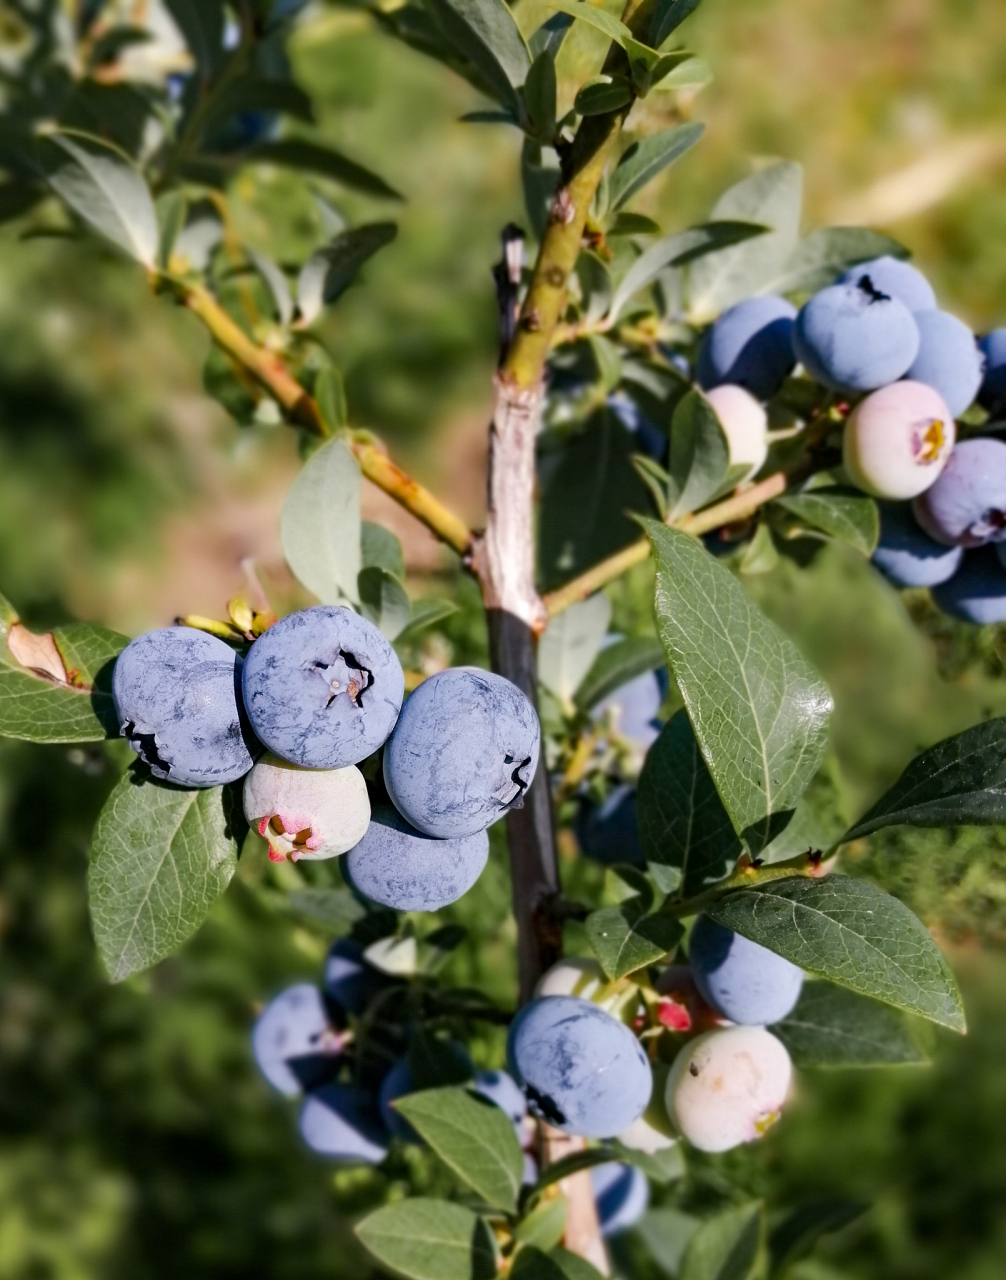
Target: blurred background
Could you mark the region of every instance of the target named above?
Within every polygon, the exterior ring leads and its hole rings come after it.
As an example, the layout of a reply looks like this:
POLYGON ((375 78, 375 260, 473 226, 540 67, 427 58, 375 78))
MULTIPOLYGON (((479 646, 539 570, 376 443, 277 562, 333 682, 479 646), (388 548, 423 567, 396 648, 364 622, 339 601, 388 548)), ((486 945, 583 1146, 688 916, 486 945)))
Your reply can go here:
MULTIPOLYGON (((374 1173, 336 1172, 300 1148, 289 1106, 269 1093, 252 1068, 247 1034, 257 1006, 291 979, 316 978, 327 936, 285 914, 261 851, 249 845, 238 878, 194 941, 151 973, 111 988, 100 970, 88 929, 85 886, 89 831, 113 778, 102 751, 0 743, 0 1280, 365 1276, 369 1266, 348 1231, 353 1215, 375 1197, 374 1173)), ((292 431, 236 427, 201 387, 207 340, 193 319, 148 294, 141 273, 97 246, 32 236, 17 221, 0 227, 0 586, 32 626, 84 617, 132 634, 188 611, 218 615, 253 567, 269 590, 285 592, 277 531, 280 503, 300 463, 292 431)), ((1002 0, 708 0, 682 32, 716 74, 689 110, 708 125, 705 139, 638 205, 670 232, 704 216, 718 193, 760 159, 783 156, 804 164, 806 226, 864 221, 903 240, 935 284, 943 305, 979 329, 1006 322, 1006 30, 1002 0)), ((352 419, 381 433, 401 460, 475 523, 480 515, 496 319, 489 272, 504 222, 522 219, 517 133, 457 120, 483 104, 464 82, 379 33, 364 13, 310 4, 289 48, 327 138, 375 168, 407 197, 400 209, 331 191, 333 202, 352 218, 396 217, 401 232, 334 311, 325 336, 346 375, 352 419)), ((990 1280, 1006 1271, 1006 832, 886 832, 850 851, 863 869, 919 910, 949 954, 963 986, 971 1030, 966 1040, 936 1035, 932 1069, 804 1075, 796 1105, 762 1145, 697 1167, 682 1196, 718 1195, 724 1170, 771 1203, 839 1194, 867 1200, 871 1210, 799 1271, 803 1280, 990 1280)), ((924 600, 898 596, 851 553, 829 548, 804 570, 787 561, 755 581, 755 595, 821 669, 837 698, 827 778, 833 805, 851 818, 880 793, 916 749, 1006 708, 1006 637, 933 618, 924 600)), ((454 974, 512 1002, 505 860, 497 840, 490 872, 445 917, 470 926, 470 942, 453 959, 454 974)), ((233 191, 242 236, 282 259, 317 241, 314 206, 302 180, 258 166, 233 191)), ((444 661, 485 660, 474 597, 428 537, 375 492, 367 492, 367 516, 387 520, 402 538, 416 589, 436 580, 466 603, 442 643, 444 661)), ((596 56, 598 35, 579 26, 563 50, 559 71, 596 56)), ((622 590, 620 609, 646 628, 646 569, 622 590)), ((641 133, 660 127, 659 107, 640 104, 630 126, 641 133)), ((546 13, 536 0, 515 7, 526 32, 546 13)))

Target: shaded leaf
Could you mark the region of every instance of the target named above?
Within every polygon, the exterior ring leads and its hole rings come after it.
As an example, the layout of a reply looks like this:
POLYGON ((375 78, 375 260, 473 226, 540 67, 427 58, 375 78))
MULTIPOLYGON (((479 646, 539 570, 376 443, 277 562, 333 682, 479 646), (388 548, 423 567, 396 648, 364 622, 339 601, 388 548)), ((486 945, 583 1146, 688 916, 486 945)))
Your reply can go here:
POLYGON ((410 1280, 492 1280, 496 1273, 496 1257, 491 1235, 484 1221, 464 1205, 423 1197, 414 1197, 383 1206, 372 1213, 356 1226, 355 1233, 378 1262, 410 1280))
POLYGON ((809 1254, 821 1236, 840 1230, 863 1215, 870 1207, 866 1201, 847 1199, 813 1201, 791 1210, 773 1229, 769 1238, 769 1249, 772 1271, 776 1274, 809 1254))
POLYGON ((763 291, 777 293, 814 292, 833 283, 837 276, 853 265, 887 255, 903 259, 908 253, 898 241, 865 227, 828 227, 815 230, 799 241, 776 277, 765 284, 763 291))
POLYGON ((577 689, 575 700, 580 710, 587 711, 620 687, 639 676, 662 667, 665 661, 663 649, 656 637, 630 637, 618 641, 600 650, 577 689))
POLYGON ((314 385, 314 395, 322 419, 329 431, 335 434, 348 420, 348 415, 343 380, 338 370, 332 365, 326 363, 318 372, 314 385))
POLYGON ((675 29, 684 22, 699 5, 700 0, 657 0, 651 20, 649 35, 651 45, 657 49, 675 29))
POLYGON ((661 1207, 648 1210, 634 1228, 659 1268, 669 1277, 676 1277, 689 1242, 700 1224, 700 1220, 692 1215, 670 1207, 661 1207))
POLYGON ((459 611, 458 606, 451 600, 441 597, 424 597, 413 602, 408 624, 398 636, 398 641, 412 643, 420 631, 429 627, 459 611))
POLYGON ((346 933, 356 922, 367 914, 366 909, 349 889, 313 889, 290 892, 289 902, 294 911, 316 920, 341 933, 346 933))
POLYGON ((542 141, 550 142, 556 130, 556 75, 554 57, 547 49, 536 57, 529 70, 523 88, 524 101, 536 134, 542 141))
POLYGON ((624 47, 627 41, 632 41, 633 37, 630 29, 618 19, 603 9, 591 5, 582 0, 549 0, 549 6, 582 21, 600 31, 620 45, 624 47))
POLYGON ((550 208, 560 180, 560 166, 557 154, 552 147, 543 146, 534 139, 525 136, 521 157, 521 176, 525 205, 529 221, 536 237, 541 238, 547 228, 550 208))
POLYGON ((367 224, 345 231, 324 247, 312 254, 300 272, 297 289, 299 309, 305 322, 310 324, 319 316, 324 306, 333 303, 353 280, 364 263, 380 249, 395 239, 398 230, 394 223, 367 224))
POLYGON ((517 100, 515 90, 525 82, 531 63, 530 54, 513 16, 503 0, 428 0, 440 27, 457 50, 477 67, 496 101, 509 108, 515 108, 517 100))
POLYGON ((601 1280, 601 1273, 590 1263, 580 1256, 562 1248, 554 1249, 547 1253, 533 1245, 528 1244, 517 1253, 510 1275, 513 1280, 601 1280))
POLYGON ((694 145, 705 129, 702 123, 688 123, 664 130, 631 144, 622 155, 610 178, 609 208, 617 211, 644 186, 694 145))
POLYGON ((707 61, 701 57, 692 56, 681 62, 658 80, 655 79, 650 91, 675 91, 685 89, 696 90, 705 86, 713 79, 713 73, 707 61))
POLYGON ((671 424, 668 498, 669 506, 668 515, 672 520, 708 503, 722 487, 728 475, 730 465, 728 441, 716 413, 706 398, 696 389, 685 395, 675 408, 671 424))
POLYGON ((660 914, 644 915, 637 899, 633 898, 617 906, 599 909, 588 916, 585 927, 590 945, 609 979, 615 980, 656 961, 675 948, 683 935, 683 927, 675 917, 660 914))
POLYGON ((665 1185, 682 1177, 687 1170, 682 1145, 676 1142, 673 1146, 667 1147, 651 1154, 626 1147, 616 1139, 608 1144, 609 1148, 622 1162, 631 1164, 639 1169, 650 1179, 661 1185, 665 1185))
POLYGON ((380 629, 388 640, 394 641, 409 622, 411 608, 408 594, 399 578, 380 566, 372 565, 361 570, 358 576, 358 589, 361 614, 380 629))
POLYGON ((573 23, 573 19, 571 15, 564 13, 556 13, 539 26, 528 42, 531 57, 535 58, 546 49, 556 58, 567 34, 573 23))
POLYGON ((830 486, 782 496, 773 504, 796 517, 804 524, 820 530, 830 538, 846 543, 868 557, 876 548, 880 530, 879 511, 875 500, 859 491, 848 487, 830 486))
POLYGON ((631 102, 634 96, 634 91, 630 82, 623 77, 602 74, 586 82, 577 93, 574 103, 574 109, 582 116, 603 114, 617 110, 631 102))
POLYGON ((531 1196, 536 1197, 546 1188, 574 1174, 601 1164, 610 1163, 618 1157, 605 1147, 593 1147, 574 1152, 546 1166, 541 1172, 532 1189, 531 1196))
POLYGON ((562 699, 571 699, 601 650, 611 617, 611 602, 602 591, 573 605, 551 620, 539 643, 537 657, 538 679, 562 699))
POLYGON ((315 174, 332 180, 346 187, 377 197, 399 200, 403 197, 376 174, 332 147, 315 143, 299 138, 286 138, 259 142, 244 158, 249 161, 272 164, 315 174))
POLYGON ((220 0, 165 0, 166 6, 178 27, 204 78, 208 79, 217 71, 224 58, 223 40, 224 28, 224 7, 220 0))
POLYGON ((274 303, 280 323, 285 326, 293 320, 294 304, 288 281, 282 270, 271 258, 253 249, 247 249, 248 256, 268 287, 274 303))
POLYGON ((360 474, 358 463, 340 440, 331 440, 313 454, 292 485, 283 506, 280 531, 284 555, 294 575, 324 603, 335 604, 345 596, 354 601, 358 600, 358 578, 361 567, 360 474))
POLYGON ((568 1213, 568 1203, 565 1195, 559 1194, 553 1198, 540 1201, 518 1224, 514 1230, 514 1238, 524 1244, 533 1245, 547 1252, 560 1243, 565 1232, 568 1213))
POLYGON ((805 982, 798 1004, 786 1018, 773 1026, 773 1032, 787 1047, 795 1065, 800 1068, 823 1067, 873 1066, 922 1063, 926 1060, 911 1036, 903 1018, 885 1005, 828 982, 805 982))
POLYGON ((361 525, 361 562, 363 568, 378 567, 404 581, 405 573, 404 556, 401 543, 392 531, 379 524, 364 520, 361 525))
POLYGON ((754 1273, 761 1245, 764 1223, 762 1206, 757 1201, 724 1210, 701 1223, 691 1238, 685 1251, 680 1275, 682 1280, 747 1280, 754 1273))

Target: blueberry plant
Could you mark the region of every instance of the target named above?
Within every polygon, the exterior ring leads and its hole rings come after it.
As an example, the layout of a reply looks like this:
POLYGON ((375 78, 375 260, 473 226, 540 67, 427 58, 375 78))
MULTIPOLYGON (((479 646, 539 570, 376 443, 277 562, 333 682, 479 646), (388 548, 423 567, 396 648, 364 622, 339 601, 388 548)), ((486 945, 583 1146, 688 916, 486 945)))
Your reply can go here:
MULTIPOLYGON (((278 618, 268 599, 230 601, 224 621, 191 616, 132 640, 88 623, 36 635, 0 600, 0 733, 39 743, 105 742, 121 773, 95 828, 89 886, 94 936, 113 982, 149 967, 185 943, 231 880, 251 826, 298 886, 293 903, 338 931, 318 983, 293 986, 266 1005, 251 1040, 267 1082, 301 1103, 299 1127, 307 1146, 343 1164, 425 1160, 422 1193, 373 1208, 355 1230, 380 1267, 415 1280, 461 1280, 512 1272, 516 1280, 583 1279, 610 1271, 609 1249, 693 1158, 756 1140, 781 1116, 797 1069, 920 1062, 908 1015, 965 1030, 956 983, 926 928, 898 899, 839 867, 843 846, 888 826, 1004 822, 1006 722, 991 719, 920 754, 888 792, 847 831, 829 827, 819 795, 832 698, 818 674, 751 599, 744 581, 829 539, 854 547, 899 587, 928 588, 944 610, 976 624, 1006 621, 1006 449, 993 424, 1006 395, 1006 330, 975 341, 890 238, 859 227, 800 232, 800 169, 771 163, 723 194, 706 223, 668 233, 631 206, 637 194, 700 140, 693 102, 710 71, 678 38, 699 0, 629 0, 620 16, 587 0, 553 0, 537 30, 501 0, 413 0, 366 9, 376 24, 466 79, 487 99, 471 125, 519 130, 527 231, 507 226, 495 275, 500 344, 492 413, 487 528, 475 531, 393 463, 377 436, 355 425, 317 321, 396 231, 392 221, 347 226, 329 196, 340 185, 392 203, 389 182, 311 133, 312 103, 292 76, 284 44, 303 6, 278 0, 165 0, 164 4, 13 0, 0 141, 2 215, 53 233, 103 237, 145 272, 152 290, 196 316, 213 339, 204 383, 239 423, 289 423, 306 460, 283 508, 281 542, 292 573, 317 603, 278 618), (482 594, 492 667, 417 671, 416 654, 456 605, 439 597, 410 598, 398 539, 360 516, 361 476, 388 493, 453 551, 482 594), (503 818, 509 847, 520 998, 516 1011, 437 977, 460 931, 427 917, 468 892, 487 864, 490 826, 503 818), (310 175, 327 238, 302 263, 276 262, 242 243, 229 212, 234 177, 259 164, 310 175), (603 61, 560 109, 555 60, 576 20, 611 42, 603 61), (612 585, 651 558, 655 634, 612 631, 612 585), (563 894, 556 829, 608 869, 589 894, 563 894), (677 123, 638 137, 632 108, 658 94, 677 123), (480 1025, 507 1029, 506 1061, 472 1061, 480 1025), (564 926, 574 920, 594 953, 562 959, 564 926)), ((778 1276, 851 1210, 735 1202, 707 1217, 659 1218, 646 1234, 684 1280, 778 1276)))

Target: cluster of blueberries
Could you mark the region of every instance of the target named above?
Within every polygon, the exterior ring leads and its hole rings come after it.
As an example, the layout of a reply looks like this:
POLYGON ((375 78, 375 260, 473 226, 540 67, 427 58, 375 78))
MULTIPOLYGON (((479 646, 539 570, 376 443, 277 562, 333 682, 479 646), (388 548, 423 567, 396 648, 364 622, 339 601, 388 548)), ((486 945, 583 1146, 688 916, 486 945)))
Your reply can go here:
POLYGON ((937 604, 950 614, 978 624, 1006 621, 1006 571, 999 546, 1006 538, 1006 442, 996 436, 995 416, 1006 406, 1006 328, 995 330, 978 340, 958 318, 938 309, 933 289, 917 269, 889 256, 855 267, 811 297, 799 312, 784 297, 751 297, 723 313, 705 333, 695 372, 724 427, 733 463, 747 465, 752 476, 767 457, 767 416, 761 402, 773 397, 798 361, 810 376, 852 405, 843 430, 843 466, 850 481, 881 502, 881 537, 873 562, 899 587, 931 587, 937 604), (992 415, 982 434, 958 441, 956 420, 977 402, 992 415))
POLYGON ((318 606, 285 616, 256 638, 244 658, 221 639, 186 626, 157 629, 132 640, 116 660, 111 685, 121 732, 158 779, 188 787, 215 786, 243 778, 245 815, 267 841, 271 860, 323 859, 345 854, 341 867, 350 886, 367 901, 402 911, 433 911, 463 896, 482 872, 488 857, 487 827, 521 801, 537 767, 541 729, 532 705, 516 686, 502 677, 473 668, 450 668, 427 679, 404 701, 404 675, 395 651, 376 627, 346 607, 318 606), (380 802, 373 805, 361 765, 383 748, 383 777, 373 781, 380 802))
MULTIPOLYGON (((533 1115, 566 1133, 592 1139, 616 1139, 625 1148, 653 1155, 684 1139, 701 1151, 720 1152, 761 1137, 778 1117, 790 1090, 792 1070, 787 1049, 766 1027, 785 1019, 800 997, 803 973, 783 958, 700 915, 689 939, 690 965, 672 965, 654 976, 609 982, 595 960, 565 959, 542 976, 533 999, 512 1020, 507 1039, 507 1070, 475 1070, 462 1043, 440 1040, 439 1053, 449 1057, 452 1077, 507 1112, 526 1151, 525 1181, 536 1178, 533 1115)), ((310 1149, 338 1161, 377 1164, 387 1155, 392 1140, 420 1141, 393 1103, 430 1082, 417 1082, 408 1056, 365 1058, 355 1029, 374 1025, 367 1008, 394 983, 403 981, 373 967, 355 939, 336 940, 326 960, 322 989, 304 982, 281 993, 262 1012, 253 1031, 254 1054, 266 1081, 289 1098, 306 1093, 300 1112, 300 1133, 310 1149)), ((610 1235, 637 1221, 648 1204, 647 1180, 635 1166, 614 1160, 592 1171, 603 1232, 610 1235)))

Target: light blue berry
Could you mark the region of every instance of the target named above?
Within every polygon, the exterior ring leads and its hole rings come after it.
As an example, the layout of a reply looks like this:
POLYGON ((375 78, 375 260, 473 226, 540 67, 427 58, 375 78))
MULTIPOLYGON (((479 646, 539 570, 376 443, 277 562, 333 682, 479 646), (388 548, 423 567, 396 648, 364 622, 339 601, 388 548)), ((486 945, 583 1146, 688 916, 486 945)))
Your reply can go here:
POLYGON ((707 916, 700 915, 692 930, 689 941, 689 956, 697 988, 706 1003, 733 1022, 748 1025, 770 1025, 784 1018, 795 1006, 802 988, 803 974, 799 968, 781 956, 717 923, 707 916))
POLYGON ((423 833, 443 840, 475 835, 520 803, 535 774, 539 755, 540 728, 533 706, 517 687, 503 677, 473 668, 452 668, 426 679, 408 698, 383 756, 384 779, 392 802, 409 823, 423 833))
POLYGON ((934 309, 916 313, 914 318, 920 334, 919 350, 906 375, 909 379, 923 383, 937 390, 956 419, 974 402, 982 381, 984 359, 971 330, 961 321, 948 313, 934 309))
MULTIPOLYGON (((596 705, 590 712, 593 722, 609 721, 617 734, 645 753, 656 739, 661 729, 658 713, 666 695, 668 686, 666 669, 662 668, 655 671, 645 672, 622 685, 596 705)), ((613 636, 605 647, 621 638, 613 636)))
POLYGON ((638 1167, 619 1162, 611 1162, 592 1167, 590 1171, 601 1233, 605 1238, 609 1238, 635 1225, 649 1206, 649 1185, 646 1177, 638 1167))
POLYGON ((476 1073, 474 1080, 474 1091, 493 1103, 506 1113, 516 1128, 527 1114, 527 1103, 524 1095, 512 1077, 507 1072, 498 1070, 483 1070, 476 1073))
POLYGON ((575 828, 578 842, 583 854, 605 865, 620 863, 640 865, 645 861, 638 831, 636 789, 629 784, 621 783, 612 789, 602 803, 598 804, 587 798, 582 798, 578 808, 575 828))
POLYGON ((999 547, 985 546, 965 552, 960 568, 953 577, 933 589, 932 596, 938 607, 950 615, 980 626, 1006 622, 1006 569, 998 556, 999 547))
POLYGON ((645 1111, 652 1089, 652 1072, 644 1050, 629 1028, 589 1001, 567 996, 548 996, 532 1000, 520 1010, 510 1027, 507 1044, 507 1065, 536 1115, 568 1134, 596 1138, 612 1137, 624 1131, 645 1111))
POLYGON ((1006 404, 1006 328, 998 328, 983 336, 979 342, 979 347, 985 359, 985 366, 983 380, 979 395, 980 402, 992 412, 1000 411, 1006 404))
POLYGON ((363 960, 363 947, 354 939, 343 937, 335 940, 326 957, 323 983, 326 996, 338 1008, 348 1013, 359 1015, 363 1013, 374 996, 388 985, 390 979, 363 960))
POLYGON ((378 629, 348 608, 322 605, 291 614, 274 624, 254 643, 245 660, 242 683, 247 714, 258 736, 275 754, 301 767, 323 769, 343 768, 361 761, 383 745, 394 726, 404 697, 404 677, 396 653, 378 629))
POLYGON ((860 275, 855 282, 831 286, 815 294, 800 311, 794 327, 794 348, 797 356, 813 378, 829 387, 851 393, 871 391, 900 379, 912 364, 919 349, 919 330, 911 312, 903 303, 876 288, 868 275, 860 275))
POLYGON ((881 502, 879 506, 881 519, 880 539, 871 560, 895 586, 902 587, 932 587, 950 578, 959 567, 963 553, 961 547, 948 547, 936 542, 925 533, 913 516, 910 504, 881 502))
POLYGON ((252 768, 255 743, 240 707, 241 657, 222 640, 192 628, 179 626, 150 631, 133 640, 115 660, 111 688, 122 734, 156 777, 185 787, 208 787, 235 781, 252 768))
POLYGON ((864 274, 869 276, 875 289, 899 300, 912 312, 922 312, 936 307, 936 299, 933 289, 923 274, 908 263, 888 255, 851 267, 839 279, 839 283, 856 283, 864 274))
POLYGON ((948 546, 976 547, 988 542, 1006 540, 1006 443, 990 437, 980 437, 961 441, 955 445, 945 466, 935 482, 914 501, 913 510, 918 522, 934 539, 948 546))
POLYGON ((723 384, 740 385, 758 399, 765 400, 774 395, 793 368, 795 361, 792 342, 793 324, 798 311, 786 299, 772 295, 764 295, 744 300, 721 314, 706 333, 700 351, 697 367, 697 379, 701 387, 707 390, 723 384))
POLYGON ((252 1048, 256 1063, 268 1083, 287 1096, 294 1096, 332 1076, 336 1065, 336 1057, 331 1051, 330 1042, 332 1034, 327 1011, 318 988, 311 984, 301 983, 284 990, 269 1003, 256 1021, 252 1034, 252 1048))
POLYGON ((315 1152, 340 1161, 379 1164, 387 1153, 388 1135, 381 1122, 373 1095, 361 1086, 333 1083, 311 1093, 303 1105, 300 1117, 300 1131, 305 1142, 315 1152))
POLYGON ((462 897, 478 879, 488 860, 489 843, 486 831, 458 839, 436 839, 416 830, 391 806, 384 805, 374 810, 367 830, 360 842, 346 854, 341 864, 344 876, 353 889, 369 901, 401 911, 435 911, 462 897))

